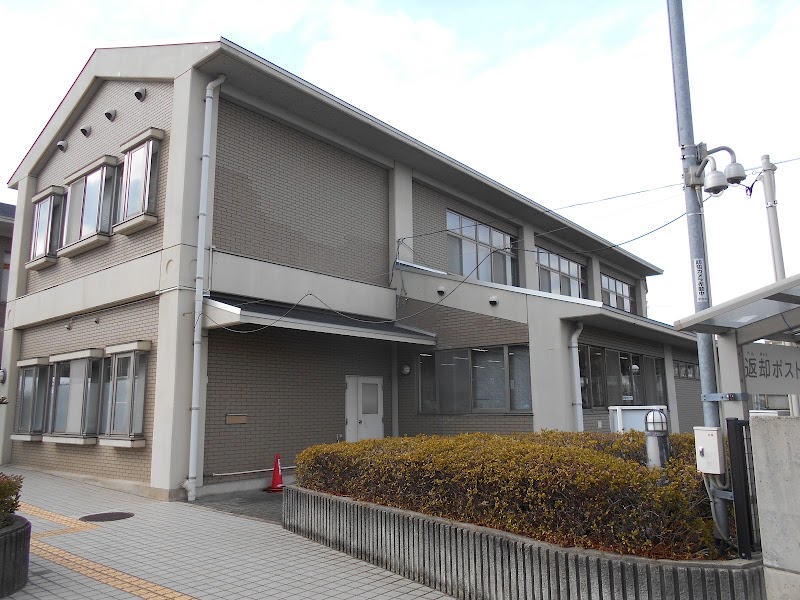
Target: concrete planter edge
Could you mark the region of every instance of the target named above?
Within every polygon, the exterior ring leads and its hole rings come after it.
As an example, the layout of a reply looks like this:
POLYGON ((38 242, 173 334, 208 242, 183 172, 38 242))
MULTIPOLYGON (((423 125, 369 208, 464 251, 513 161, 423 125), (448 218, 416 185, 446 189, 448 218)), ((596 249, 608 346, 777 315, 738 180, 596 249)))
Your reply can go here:
POLYGON ((11 525, 0 528, 0 598, 6 597, 24 588, 28 581, 28 577, 31 531, 31 523, 19 515, 11 515, 11 525))
POLYGON ((766 600, 762 560, 700 561, 659 560, 578 548, 566 548, 497 530, 318 492, 295 486, 287 486, 284 492, 283 525, 285 529, 458 598, 481 599, 485 598, 563 600, 602 598, 606 600, 638 600, 642 598, 725 600, 766 600))

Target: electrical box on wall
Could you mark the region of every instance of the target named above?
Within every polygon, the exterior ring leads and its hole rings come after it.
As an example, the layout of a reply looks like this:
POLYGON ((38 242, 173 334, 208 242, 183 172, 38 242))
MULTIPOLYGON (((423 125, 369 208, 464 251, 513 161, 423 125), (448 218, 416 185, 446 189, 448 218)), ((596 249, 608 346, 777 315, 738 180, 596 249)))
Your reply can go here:
POLYGON ((722 431, 720 427, 694 427, 695 440, 696 462, 698 471, 708 474, 725 474, 725 457, 722 431))

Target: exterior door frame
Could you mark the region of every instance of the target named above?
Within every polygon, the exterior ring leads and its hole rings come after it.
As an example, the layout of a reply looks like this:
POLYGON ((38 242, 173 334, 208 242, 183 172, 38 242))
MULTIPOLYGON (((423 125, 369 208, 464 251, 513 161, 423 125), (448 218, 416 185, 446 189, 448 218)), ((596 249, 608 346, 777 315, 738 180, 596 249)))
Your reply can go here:
POLYGON ((384 411, 383 392, 383 377, 377 376, 360 376, 346 375, 345 414, 345 441, 352 442, 373 437, 384 437, 385 433, 383 426, 384 411), (361 385, 365 383, 378 384, 378 414, 374 417, 380 424, 380 435, 365 435, 364 426, 364 417, 361 413, 360 398, 361 385))

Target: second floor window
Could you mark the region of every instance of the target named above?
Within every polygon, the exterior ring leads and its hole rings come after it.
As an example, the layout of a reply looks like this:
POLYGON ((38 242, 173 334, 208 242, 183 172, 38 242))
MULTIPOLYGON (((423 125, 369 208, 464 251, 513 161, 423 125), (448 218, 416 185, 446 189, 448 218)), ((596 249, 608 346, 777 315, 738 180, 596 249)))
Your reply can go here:
POLYGON ((54 256, 61 244, 61 229, 63 217, 64 196, 52 194, 34 204, 33 230, 30 256, 30 260, 35 260, 47 256, 54 256))
POLYGON ((448 249, 449 272, 473 279, 509 285, 517 285, 517 277, 516 238, 504 232, 452 211, 447 211, 448 249))
POLYGON ((588 291, 586 267, 576 262, 554 253, 537 247, 539 286, 540 291, 580 298, 588 298, 588 291))
POLYGON ((604 304, 627 312, 636 313, 636 307, 635 290, 634 286, 601 273, 602 300, 604 304))
POLYGON ((111 213, 113 206, 113 201, 118 185, 118 175, 119 168, 111 164, 106 164, 70 183, 66 204, 66 211, 62 247, 99 233, 109 234, 111 225, 111 213))
POLYGON ((126 157, 122 181, 122 193, 118 194, 114 222, 118 223, 143 213, 153 213, 155 209, 158 159, 160 151, 160 145, 158 140, 150 140, 129 151, 126 157))

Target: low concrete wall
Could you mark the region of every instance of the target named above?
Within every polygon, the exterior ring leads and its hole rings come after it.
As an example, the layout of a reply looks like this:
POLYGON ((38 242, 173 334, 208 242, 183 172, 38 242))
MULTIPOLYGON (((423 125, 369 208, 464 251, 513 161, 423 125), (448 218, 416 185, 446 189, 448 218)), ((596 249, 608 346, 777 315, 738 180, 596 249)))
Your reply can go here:
POLYGON ((573 548, 563 548, 504 532, 316 492, 290 485, 285 489, 283 520, 286 529, 458 598, 481 599, 604 600, 765 600, 762 561, 679 561, 653 560, 573 548))
POLYGON ((800 436, 800 419, 791 417, 761 417, 751 416, 750 421, 753 457, 763 558, 767 591, 770 600, 797 600, 800 596, 800 511, 795 500, 800 497, 800 452, 796 443, 800 436))

